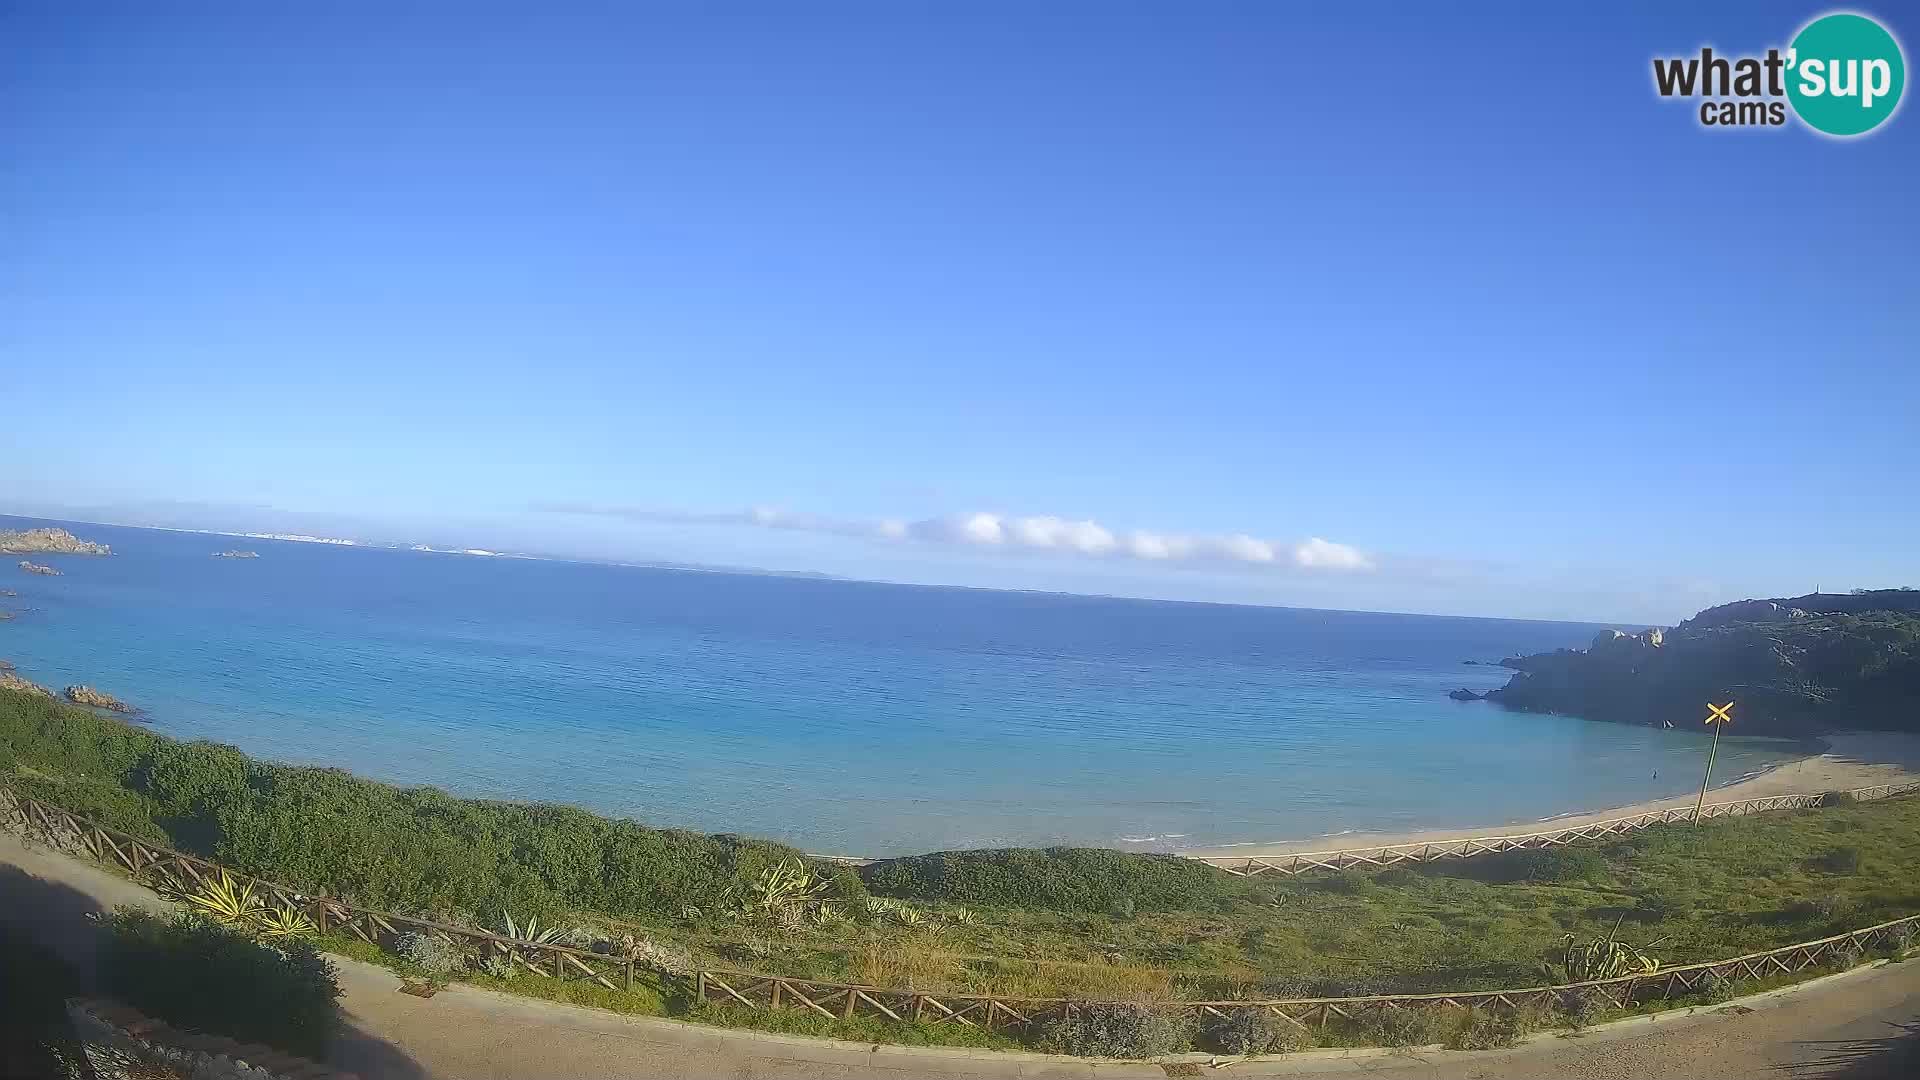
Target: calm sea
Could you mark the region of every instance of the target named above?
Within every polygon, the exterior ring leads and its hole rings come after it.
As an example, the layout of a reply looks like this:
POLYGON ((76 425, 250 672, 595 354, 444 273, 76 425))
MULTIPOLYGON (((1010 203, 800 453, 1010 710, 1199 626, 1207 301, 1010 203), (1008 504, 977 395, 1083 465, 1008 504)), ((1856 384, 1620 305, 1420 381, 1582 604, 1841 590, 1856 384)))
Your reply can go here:
MULTIPOLYGON (((219 740, 268 759, 342 766, 369 777, 478 796, 571 803, 652 823, 775 837, 821 852, 891 854, 959 847, 1069 843, 1149 850, 1308 837, 1340 831, 1490 825, 1674 794, 1696 785, 1707 744, 1701 734, 1529 715, 1447 700, 1448 689, 1497 687, 1508 672, 1461 663, 1586 643, 1592 625, 1188 604, 482 558, 78 525, 75 534, 113 545, 114 558, 49 557, 66 576, 37 577, 0 564, 15 621, 0 623, 0 654, 42 684, 90 683, 145 708, 150 726, 173 736, 219 740), (256 561, 211 558, 236 545, 260 552, 256 561)), ((1794 755, 1784 743, 1725 740, 1716 774, 1729 779, 1794 755)))

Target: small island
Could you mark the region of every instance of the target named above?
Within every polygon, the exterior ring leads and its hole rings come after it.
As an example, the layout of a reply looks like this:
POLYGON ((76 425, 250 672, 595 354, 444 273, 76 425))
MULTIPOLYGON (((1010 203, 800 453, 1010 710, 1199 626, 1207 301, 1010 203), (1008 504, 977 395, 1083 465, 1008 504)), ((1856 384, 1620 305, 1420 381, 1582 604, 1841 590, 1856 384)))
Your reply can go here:
POLYGON ((214 553, 213 557, 217 558, 238 559, 255 559, 260 557, 257 552, 249 550, 231 550, 214 553))
POLYGON ((63 696, 74 704, 103 709, 117 713, 128 714, 135 712, 134 707, 105 693, 84 685, 71 685, 63 689, 63 696))
POLYGON ((107 556, 111 554, 110 546, 79 539, 65 529, 44 527, 17 531, 0 531, 0 554, 51 554, 107 556))
POLYGON ((28 573, 50 576, 63 576, 63 571, 51 566, 34 563, 28 560, 21 560, 18 564, 20 569, 28 573))

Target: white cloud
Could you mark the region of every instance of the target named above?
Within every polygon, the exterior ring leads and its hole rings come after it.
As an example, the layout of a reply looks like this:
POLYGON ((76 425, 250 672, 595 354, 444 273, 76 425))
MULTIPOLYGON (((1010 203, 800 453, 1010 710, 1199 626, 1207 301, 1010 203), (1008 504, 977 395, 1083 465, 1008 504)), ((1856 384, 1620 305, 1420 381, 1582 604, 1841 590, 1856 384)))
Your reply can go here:
POLYGON ((1218 550, 1231 559, 1253 563, 1272 563, 1276 555, 1275 545, 1243 534, 1234 534, 1215 541, 1218 550))
POLYGON ((1295 547, 1293 551, 1295 562, 1302 567, 1340 569, 1372 569, 1372 562, 1366 555, 1354 547, 1325 540, 1318 537, 1313 537, 1295 547))
POLYGON ((1267 540, 1240 533, 1212 537, 1136 530, 1121 535, 1091 519, 1067 519, 1055 515, 1011 516, 988 512, 964 513, 910 522, 895 518, 872 520, 836 518, 759 506, 743 512, 702 512, 547 503, 534 509, 551 512, 605 515, 647 521, 690 524, 746 525, 769 529, 811 532, 895 542, 908 541, 955 546, 1070 553, 1092 557, 1119 557, 1158 562, 1209 562, 1232 565, 1292 567, 1312 571, 1352 572, 1375 569, 1373 560, 1359 549, 1313 536, 1297 543, 1267 540))

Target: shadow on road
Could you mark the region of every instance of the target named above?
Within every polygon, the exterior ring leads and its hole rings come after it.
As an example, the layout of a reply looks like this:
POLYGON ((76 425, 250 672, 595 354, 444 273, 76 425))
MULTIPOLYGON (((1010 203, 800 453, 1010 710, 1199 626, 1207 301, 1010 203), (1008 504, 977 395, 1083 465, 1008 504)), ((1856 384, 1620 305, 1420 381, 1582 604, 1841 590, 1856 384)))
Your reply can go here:
MULTIPOLYGON (((0 1025, 0 1078, 54 1075, 36 1070, 43 1061, 38 1047, 52 1029, 66 1027, 64 1003, 66 997, 98 992, 97 963, 101 929, 90 917, 102 913, 101 905, 85 893, 63 883, 41 878, 9 863, 0 863, 0 961, 7 969, 0 983, 7 1005, 0 1015, 10 1021, 0 1025)), ((357 1074, 365 1080, 426 1080, 427 1073, 402 1050, 348 1022, 344 1023, 331 1044, 328 1064, 357 1074)))
POLYGON ((1795 1044, 1808 1054, 1808 1060, 1774 1067, 1780 1072, 1797 1080, 1907 1080, 1920 1075, 1920 1019, 1904 1023, 1887 1023, 1884 1037, 1851 1040, 1809 1041, 1795 1044))

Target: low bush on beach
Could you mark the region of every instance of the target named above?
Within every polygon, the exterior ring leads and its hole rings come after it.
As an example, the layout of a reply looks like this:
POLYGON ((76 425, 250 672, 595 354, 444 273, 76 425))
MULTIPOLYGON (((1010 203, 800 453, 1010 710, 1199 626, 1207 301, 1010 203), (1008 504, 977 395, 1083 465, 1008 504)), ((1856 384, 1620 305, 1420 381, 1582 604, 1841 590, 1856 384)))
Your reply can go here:
POLYGON ((1192 1034, 1189 1016, 1151 1005, 1119 1002, 1101 1003, 1082 1002, 1069 1004, 1036 1019, 1036 1042, 1044 1051, 1084 1056, 1134 1059, 1152 1057, 1184 1050, 1190 1045, 1192 1034))
POLYGON ((1276 1016, 1265 1008, 1243 1007, 1224 1010, 1221 1015, 1207 1017, 1202 1023, 1198 1043, 1205 1049, 1232 1055, 1254 1055, 1287 1053, 1310 1047, 1314 1041, 1301 1025, 1276 1016))
POLYGON ((1125 919, 1140 911, 1182 910, 1244 895, 1243 881, 1207 865, 1174 856, 1138 854, 1101 849, 1057 847, 1042 849, 1006 849, 945 852, 876 861, 859 869, 868 890, 881 896, 986 906, 1038 908, 1061 911, 1104 913, 1125 919))

